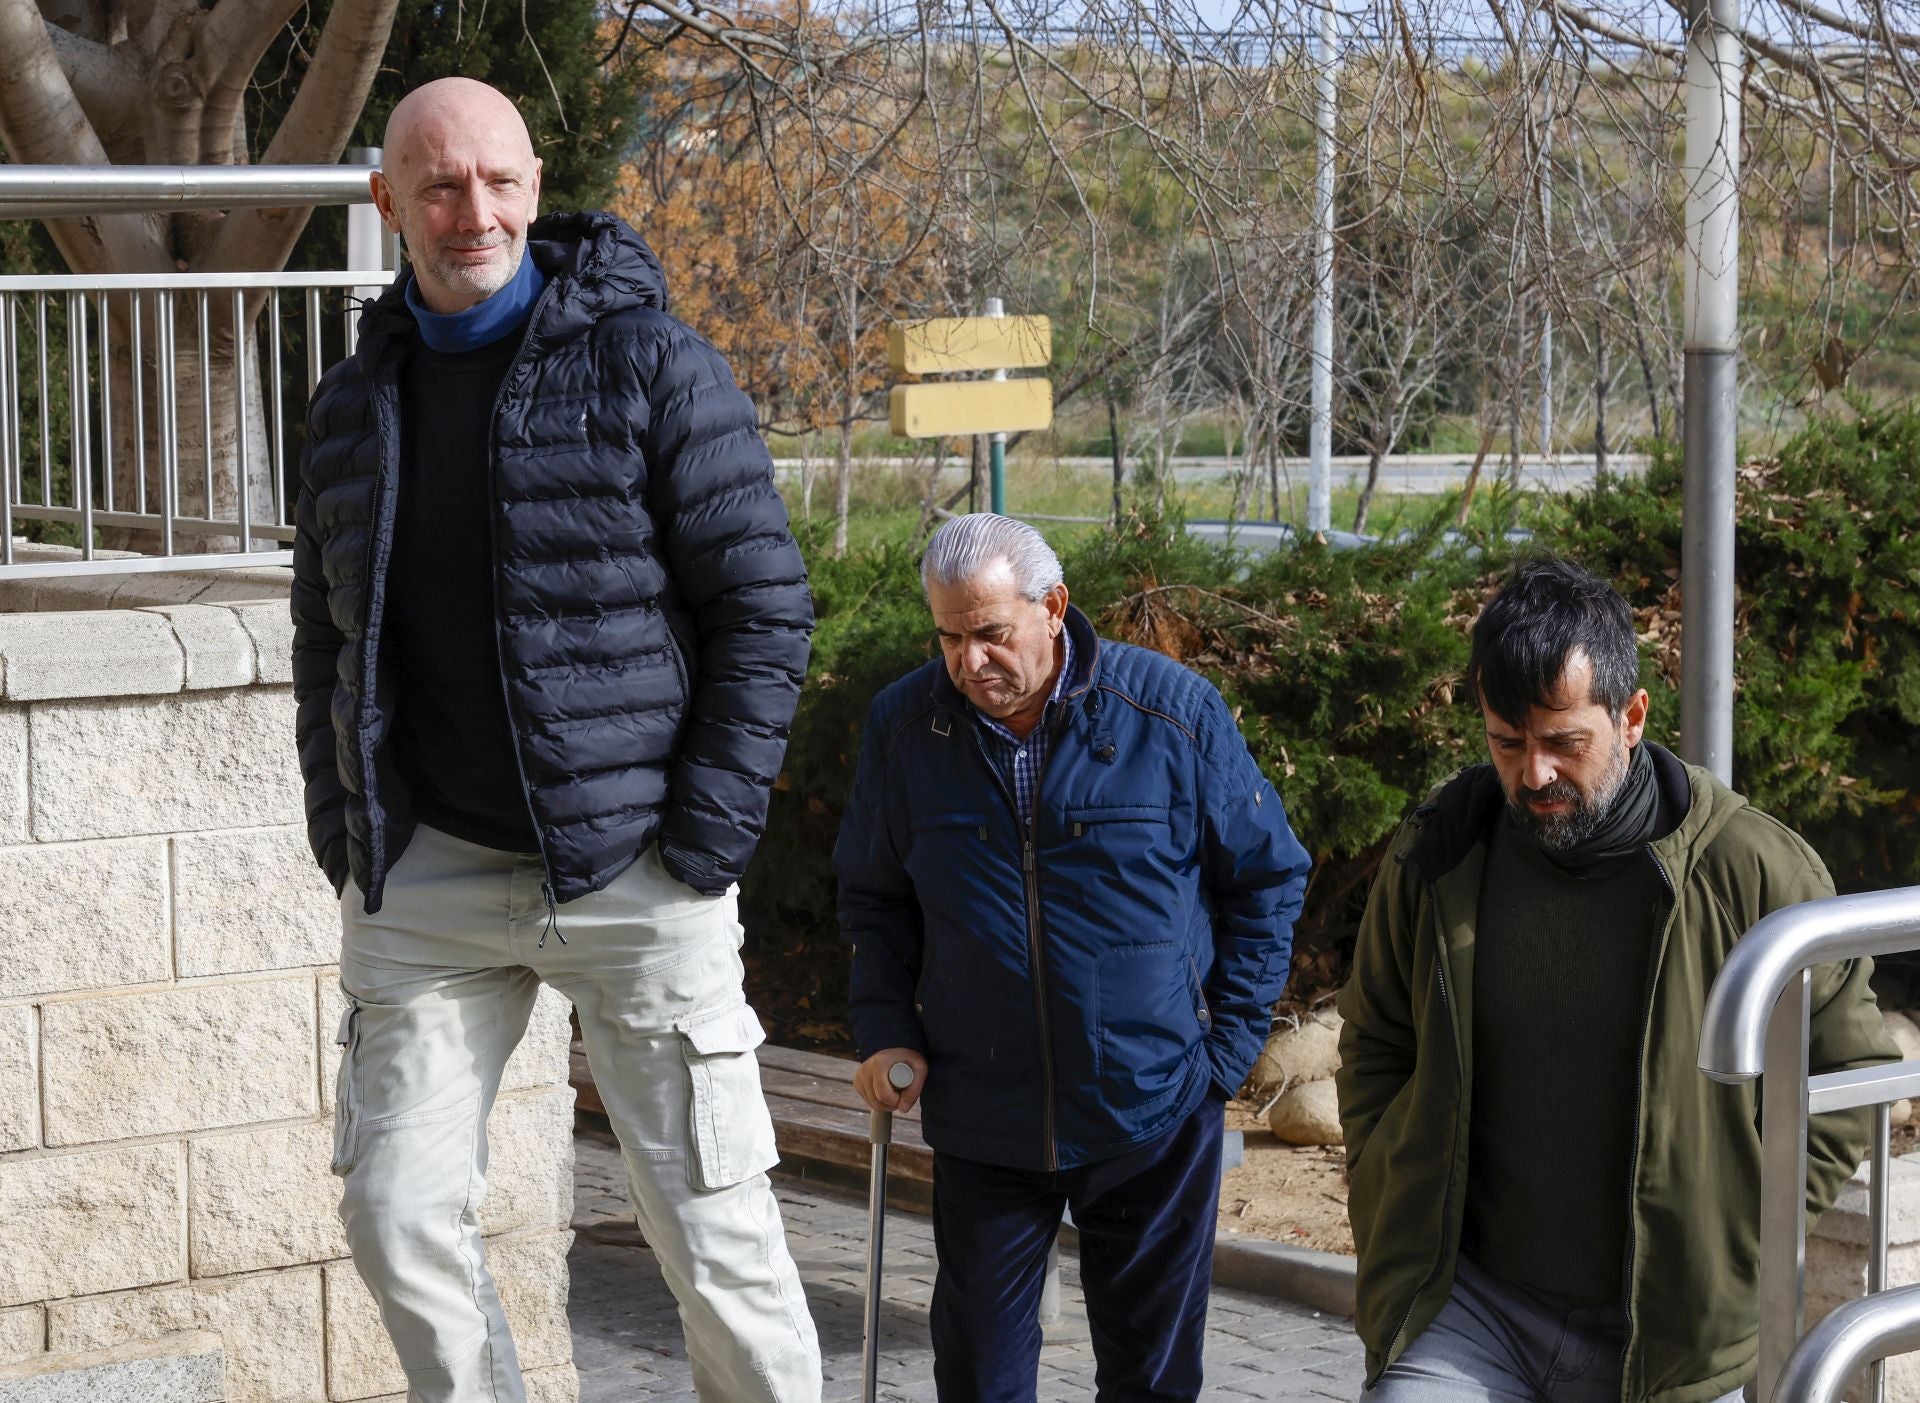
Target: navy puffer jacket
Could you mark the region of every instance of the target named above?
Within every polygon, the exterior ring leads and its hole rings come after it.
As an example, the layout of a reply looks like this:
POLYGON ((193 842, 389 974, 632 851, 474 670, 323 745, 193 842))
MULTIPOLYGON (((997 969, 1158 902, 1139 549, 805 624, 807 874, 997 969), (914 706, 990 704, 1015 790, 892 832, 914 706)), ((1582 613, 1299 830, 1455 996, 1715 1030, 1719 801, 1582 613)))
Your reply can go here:
MULTIPOLYGON (((812 610, 806 575, 751 407, 713 346, 667 313, 663 274, 649 247, 617 217, 598 213, 548 216, 531 227, 527 251, 548 278, 495 404, 490 468, 500 677, 474 678, 474 687, 503 686, 552 898, 560 903, 606 886, 656 838, 665 868, 695 889, 717 894, 742 875, 758 839, 807 662, 812 610)), ((379 909, 385 879, 415 830, 410 801, 389 748, 396 697, 380 646, 399 466, 399 366, 417 331, 398 282, 363 314, 357 351, 325 374, 311 403, 298 504, 292 599, 297 732, 311 847, 337 891, 350 874, 372 913, 379 909)))
POLYGON ((984 751, 973 712, 938 657, 879 694, 868 713, 856 778, 834 852, 842 933, 855 944, 848 1012, 862 1055, 908 1046, 929 1058, 922 1123, 929 1146, 960 1158, 1023 1169, 1059 1170, 1111 1157, 1166 1133, 1212 1092, 1230 1098, 1259 1054, 1284 985, 1310 861, 1218 692, 1197 674, 1153 651, 1099 640, 1081 612, 1069 609, 1075 671, 1063 695, 1029 822, 1016 815, 1009 789, 984 751))

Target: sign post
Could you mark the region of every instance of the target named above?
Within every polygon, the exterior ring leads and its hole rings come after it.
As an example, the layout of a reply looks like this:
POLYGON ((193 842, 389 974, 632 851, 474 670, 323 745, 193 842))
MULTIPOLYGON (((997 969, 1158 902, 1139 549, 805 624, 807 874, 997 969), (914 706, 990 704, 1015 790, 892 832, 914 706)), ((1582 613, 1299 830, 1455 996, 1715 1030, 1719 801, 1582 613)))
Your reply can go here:
MULTIPOLYGON (((1005 429, 994 432, 989 438, 990 510, 997 515, 1005 515, 1005 456, 1006 434, 1005 429)), ((1005 314, 1003 298, 995 297, 986 298, 984 310, 986 317, 1004 318, 1005 314)), ((989 377, 996 382, 1006 381, 1007 376, 1005 368, 996 368, 989 377)))
POLYGON ((1051 360, 1051 322, 1044 316, 1007 317, 1000 298, 989 298, 986 316, 893 323, 889 330, 889 362, 894 372, 918 375, 991 371, 991 379, 933 381, 893 386, 890 396, 891 431, 897 436, 921 439, 988 434, 990 446, 991 511, 1005 515, 1004 448, 1008 433, 1047 428, 1052 424, 1052 386, 1045 377, 1007 378, 1008 369, 1046 366, 1051 360))

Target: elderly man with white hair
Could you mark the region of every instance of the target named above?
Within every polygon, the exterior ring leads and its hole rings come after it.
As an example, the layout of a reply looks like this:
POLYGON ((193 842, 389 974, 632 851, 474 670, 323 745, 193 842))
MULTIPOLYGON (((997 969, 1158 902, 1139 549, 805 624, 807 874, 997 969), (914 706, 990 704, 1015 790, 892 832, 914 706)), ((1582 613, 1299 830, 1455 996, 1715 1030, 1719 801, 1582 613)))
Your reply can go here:
POLYGON ((1197 674, 1153 651, 1102 640, 1070 599, 1057 557, 1036 530, 1008 517, 975 513, 950 520, 927 546, 921 576, 942 652, 874 700, 835 854, 842 931, 854 946, 849 1014, 864 1058, 855 1085, 876 1109, 923 1105, 924 1135, 935 1153, 934 1212, 938 1266, 931 1320, 938 1396, 947 1403, 1005 1403, 1034 1399, 1041 1335, 1036 1314, 1050 1246, 1068 1207, 1078 1228, 1100 1403, 1197 1398, 1221 1163, 1222 1113, 1261 1047, 1284 982, 1310 861, 1218 692, 1197 674), (913 1082, 897 1093, 886 1077, 895 1061, 913 1067, 913 1082))

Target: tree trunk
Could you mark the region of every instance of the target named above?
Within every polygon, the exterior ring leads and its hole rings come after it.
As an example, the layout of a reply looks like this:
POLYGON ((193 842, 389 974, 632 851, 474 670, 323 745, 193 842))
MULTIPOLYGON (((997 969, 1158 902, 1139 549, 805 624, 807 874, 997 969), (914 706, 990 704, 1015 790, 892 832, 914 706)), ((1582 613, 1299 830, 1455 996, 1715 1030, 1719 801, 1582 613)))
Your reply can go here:
POLYGON ((1169 435, 1172 430, 1171 422, 1170 391, 1163 390, 1158 400, 1152 458, 1154 502, 1156 514, 1165 515, 1168 493, 1168 478, 1171 473, 1171 453, 1169 435))
POLYGON ((968 510, 970 514, 979 512, 985 466, 984 437, 976 434, 970 441, 970 454, 968 500, 968 510))
MULTIPOLYGON (((1277 523, 1282 520, 1280 487, 1281 473, 1280 466, 1282 450, 1277 425, 1270 424, 1265 435, 1265 443, 1270 491, 1270 520, 1277 523)), ((1293 515, 1294 502, 1289 488, 1288 518, 1293 515)))
POLYGON ((1509 486, 1516 491, 1520 488, 1522 479, 1521 453, 1522 443, 1520 435, 1521 409, 1520 397, 1523 378, 1516 365, 1509 387, 1508 422, 1509 437, 1508 474, 1509 486))
POLYGON ((1383 458, 1382 452, 1376 447, 1370 447, 1366 482, 1360 494, 1356 509, 1353 530, 1357 535, 1365 532, 1370 512, 1371 503, 1375 493, 1383 458))
POLYGON ((1649 409, 1653 434, 1656 439, 1665 438, 1659 396, 1650 352, 1641 320, 1636 316, 1630 320, 1634 330, 1635 347, 1649 409))
POLYGON ((1603 326, 1596 320, 1595 328, 1596 346, 1594 450, 1595 448, 1595 486, 1603 484, 1608 473, 1607 454, 1606 416, 1610 374, 1608 349, 1603 326))
POLYGON ((1470 466, 1456 520, 1459 526, 1464 527, 1469 523, 1473 504, 1482 475, 1483 467, 1497 436, 1497 423, 1492 414, 1483 414, 1480 426, 1481 430, 1475 456, 1470 466))
POLYGON ((803 432, 800 437, 801 511, 803 521, 811 525, 811 502, 815 479, 813 460, 814 435, 810 429, 803 432))
POLYGON ((916 547, 927 539, 936 509, 940 478, 945 465, 946 445, 944 438, 933 439, 932 463, 928 475, 921 513, 915 536, 916 547))
POLYGON ((832 552, 837 558, 847 552, 850 511, 851 463, 851 448, 857 399, 849 387, 841 418, 836 470, 836 505, 832 552))
POLYGON ((1118 418, 1117 400, 1110 390, 1107 396, 1112 467, 1112 488, 1111 525, 1117 531, 1123 518, 1123 491, 1125 467, 1125 456, 1118 418))
POLYGON ((1234 482, 1234 493, 1230 511, 1230 521, 1238 522, 1250 516, 1256 494, 1261 486, 1258 460, 1254 456, 1253 443, 1249 440, 1243 443, 1244 454, 1233 470, 1234 482))

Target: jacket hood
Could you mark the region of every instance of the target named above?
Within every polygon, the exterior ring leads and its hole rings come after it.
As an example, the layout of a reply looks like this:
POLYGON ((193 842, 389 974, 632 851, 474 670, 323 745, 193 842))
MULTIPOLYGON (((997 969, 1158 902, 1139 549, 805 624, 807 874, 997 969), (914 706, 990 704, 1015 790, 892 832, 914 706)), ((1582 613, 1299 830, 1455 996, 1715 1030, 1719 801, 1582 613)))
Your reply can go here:
MULTIPOLYGON (((613 302, 628 306, 633 302, 665 312, 669 309, 665 273, 650 246, 624 219, 602 211, 549 214, 535 221, 527 233, 527 254, 550 282, 560 285, 552 295, 590 314, 613 302)), ((415 320, 403 294, 413 275, 409 272, 396 277, 378 298, 363 305, 360 335, 363 349, 390 336, 415 334, 415 320)))
POLYGON ((602 211, 550 214, 537 220, 528 232, 528 253, 546 276, 567 285, 569 294, 592 306, 609 299, 637 299, 641 304, 662 311, 670 310, 664 271, 652 249, 634 229, 619 217, 602 211))
MULTIPOLYGON (((1494 766, 1484 762, 1459 771, 1435 789, 1417 810, 1410 846, 1401 854, 1424 883, 1434 883, 1461 863, 1475 845, 1486 841, 1506 801, 1494 766)), ((1666 810, 1684 814, 1676 829, 1651 844, 1678 880, 1746 801, 1699 767, 1687 765, 1659 744, 1646 741, 1666 810)))

